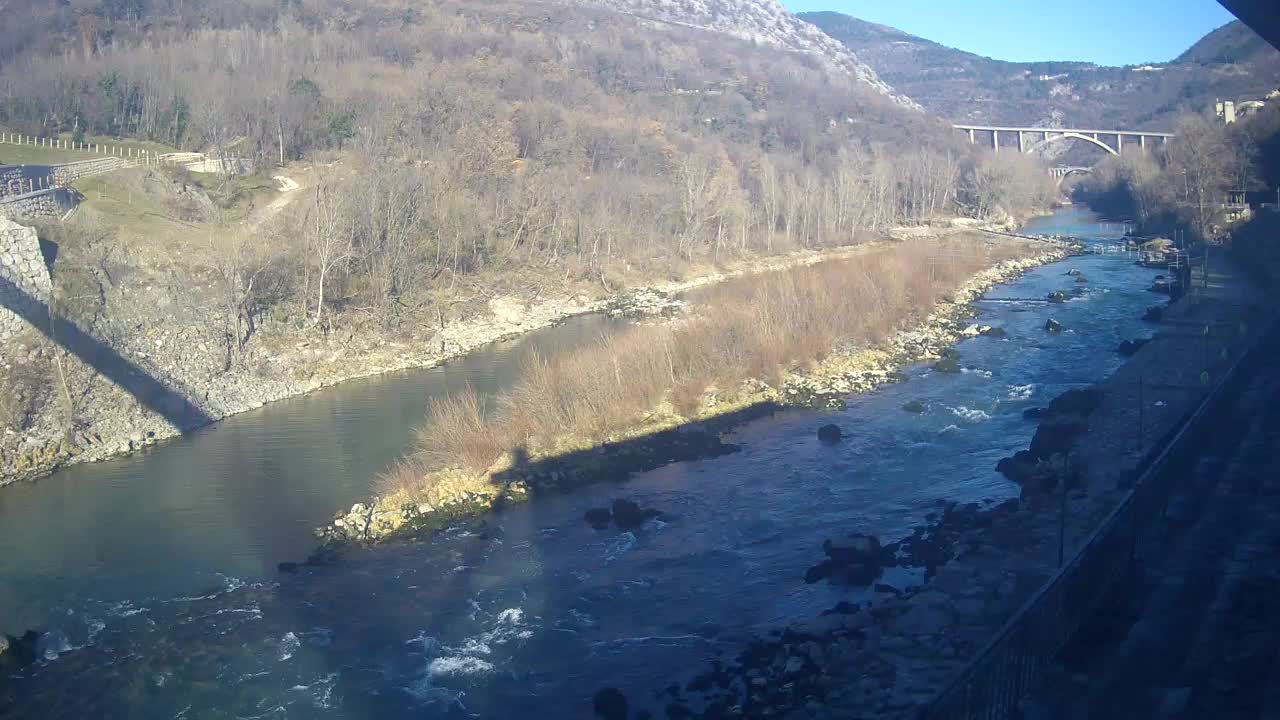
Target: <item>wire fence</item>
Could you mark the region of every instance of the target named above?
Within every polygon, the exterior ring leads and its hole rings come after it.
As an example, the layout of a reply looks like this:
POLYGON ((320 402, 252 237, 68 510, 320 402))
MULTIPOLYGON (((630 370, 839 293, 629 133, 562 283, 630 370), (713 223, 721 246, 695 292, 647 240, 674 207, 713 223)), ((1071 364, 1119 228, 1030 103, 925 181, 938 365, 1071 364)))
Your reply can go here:
POLYGON ((1067 561, 972 660, 917 716, 921 720, 991 720, 1013 717, 1022 698, 1037 685, 1062 648, 1100 606, 1110 590, 1135 572, 1134 554, 1140 536, 1159 527, 1179 469, 1187 467, 1199 449, 1196 439, 1213 419, 1217 406, 1240 389, 1252 371, 1268 362, 1260 348, 1277 334, 1278 321, 1274 321, 1250 340, 1240 337, 1241 350, 1214 385, 1205 384, 1202 400, 1189 418, 1157 441, 1137 468, 1135 484, 1119 505, 1088 538, 1073 558, 1067 561))

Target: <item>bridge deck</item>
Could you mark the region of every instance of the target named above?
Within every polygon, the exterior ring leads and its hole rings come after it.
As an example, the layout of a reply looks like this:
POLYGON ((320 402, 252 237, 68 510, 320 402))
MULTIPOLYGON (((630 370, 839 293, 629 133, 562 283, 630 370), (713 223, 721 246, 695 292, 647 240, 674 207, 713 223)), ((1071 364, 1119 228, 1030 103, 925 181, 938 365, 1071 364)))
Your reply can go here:
POLYGON ((1139 130, 1114 130, 1063 128, 1029 127, 1015 127, 976 125, 954 124, 953 128, 961 130, 970 130, 990 132, 1057 133, 1073 133, 1087 135, 1115 135, 1155 137, 1170 138, 1175 137, 1173 133, 1139 130))

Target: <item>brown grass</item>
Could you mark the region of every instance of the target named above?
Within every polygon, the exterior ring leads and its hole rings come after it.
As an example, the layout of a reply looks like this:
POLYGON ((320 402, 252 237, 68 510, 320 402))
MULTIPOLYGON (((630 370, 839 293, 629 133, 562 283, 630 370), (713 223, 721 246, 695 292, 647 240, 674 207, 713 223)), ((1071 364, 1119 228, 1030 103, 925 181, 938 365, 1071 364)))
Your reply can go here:
POLYGON ((780 386, 787 372, 812 368, 835 350, 870 346, 887 340, 895 331, 918 323, 944 294, 953 291, 976 272, 1023 253, 1020 247, 993 248, 975 239, 911 240, 860 258, 827 263, 729 282, 700 293, 689 318, 666 325, 636 326, 556 358, 532 357, 515 387, 496 398, 492 413, 485 413, 482 400, 471 390, 435 404, 419 436, 418 451, 410 466, 387 478, 387 486, 404 487, 429 466, 461 467, 481 475, 509 452, 520 449, 537 458, 591 445, 657 420, 677 422, 703 414, 710 392, 720 400, 733 399, 749 378, 780 386))

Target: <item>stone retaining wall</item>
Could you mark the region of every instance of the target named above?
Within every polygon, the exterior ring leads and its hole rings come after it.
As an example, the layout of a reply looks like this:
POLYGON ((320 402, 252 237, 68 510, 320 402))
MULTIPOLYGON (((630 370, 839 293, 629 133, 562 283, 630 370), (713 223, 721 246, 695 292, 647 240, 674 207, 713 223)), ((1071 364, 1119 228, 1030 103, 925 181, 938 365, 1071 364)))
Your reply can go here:
POLYGON ((0 218, 22 219, 51 218, 61 217, 64 213, 78 205, 79 195, 72 188, 58 187, 15 196, 11 196, 0 199, 0 218))
POLYGON ((136 162, 120 158, 104 158, 54 166, 51 172, 58 185, 68 185, 82 178, 96 175, 136 166, 136 162))
POLYGON ((24 304, 29 306, 33 300, 48 304, 52 291, 51 278, 40 249, 39 241, 35 230, 0 216, 0 276, 9 282, 0 284, 0 342, 6 341, 26 329, 27 323, 9 308, 24 304), (9 283, 17 287, 23 294, 15 293, 9 288, 9 283))

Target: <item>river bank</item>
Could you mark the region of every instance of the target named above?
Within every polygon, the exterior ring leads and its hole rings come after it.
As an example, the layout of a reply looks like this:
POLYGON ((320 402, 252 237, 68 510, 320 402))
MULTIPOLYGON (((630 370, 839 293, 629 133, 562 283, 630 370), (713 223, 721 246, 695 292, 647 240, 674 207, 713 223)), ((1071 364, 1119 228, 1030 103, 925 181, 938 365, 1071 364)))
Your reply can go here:
POLYGON ((316 529, 323 546, 318 558, 347 542, 368 543, 437 530, 460 516, 476 514, 547 491, 571 489, 610 478, 615 479, 677 459, 685 460, 727 451, 718 435, 781 406, 837 407, 845 397, 902 379, 900 370, 909 365, 937 359, 943 372, 961 372, 955 357, 943 358, 959 339, 992 331, 967 323, 976 313, 971 303, 990 288, 1011 281, 1032 268, 1064 259, 1073 249, 1057 242, 1048 247, 1022 241, 1001 240, 1016 257, 979 271, 934 306, 917 326, 895 332, 887 342, 867 347, 840 347, 811 369, 789 371, 775 388, 755 377, 736 392, 713 393, 691 417, 654 412, 601 444, 576 444, 571 450, 519 458, 508 455, 482 474, 452 467, 429 473, 423 484, 425 491, 409 487, 358 504, 336 516, 331 526, 316 529))
MULTIPOLYGON (((929 701, 1055 571, 1060 550, 1070 559, 1127 492, 1141 459, 1197 407, 1210 383, 1255 339, 1268 320, 1261 295, 1227 257, 1211 258, 1207 287, 1166 307, 1154 336, 1113 375, 1084 391, 1072 390, 1053 402, 1030 447, 1051 444, 1055 452, 1070 453, 1068 463, 1056 466, 1056 481, 1068 484, 1068 499, 1043 475, 1022 479, 1022 498, 990 507, 943 505, 934 523, 918 528, 911 538, 887 548, 884 559, 859 556, 858 561, 884 567, 920 567, 925 579, 906 583, 884 580, 867 603, 842 603, 812 621, 794 625, 738 656, 736 660, 694 680, 698 691, 678 702, 698 710, 692 716, 773 717, 808 708, 811 717, 908 717, 929 701), (1060 432, 1065 415, 1078 419, 1070 433, 1060 432), (1059 548, 1059 532, 1066 538, 1066 547, 1059 548)), ((853 538, 835 538, 835 546, 849 546, 853 538)))
MULTIPOLYGON (((118 322, 136 333, 99 328, 115 336, 115 347, 120 356, 191 402, 201 416, 178 422, 162 417, 126 391, 97 377, 96 371, 68 357, 64 368, 77 388, 75 430, 68 433, 63 412, 39 413, 34 425, 20 433, 9 430, 0 436, 0 486, 40 478, 59 468, 140 452, 162 441, 281 400, 304 395, 348 381, 412 369, 434 367, 491 344, 549 327, 572 317, 599 312, 637 316, 659 314, 669 309, 674 295, 736 278, 857 256, 879 246, 874 242, 822 251, 802 251, 780 256, 742 259, 714 268, 694 269, 688 279, 643 283, 625 291, 610 293, 597 286, 577 287, 553 297, 511 294, 487 296, 470 311, 438 327, 397 334, 367 325, 325 333, 284 323, 263 324, 243 361, 231 366, 223 342, 186 317, 202 317, 204 308, 174 308, 170 299, 155 296, 161 288, 149 286, 118 292, 161 316, 143 316, 137 306, 118 322)), ((49 363, 55 354, 34 336, 5 349, 5 360, 49 363)), ((893 232, 886 240, 918 232, 913 228, 893 232)), ((925 229, 929 234, 946 234, 946 229, 925 229)))
MULTIPOLYGON (((937 372, 929 363, 903 369, 909 380, 848 398, 842 410, 788 410, 755 420, 716 438, 733 453, 665 465, 625 482, 600 482, 488 513, 412 541, 349 548, 336 561, 280 575, 276 563, 300 560, 316 547, 310 530, 331 520, 333 509, 371 496, 370 481, 408 446, 426 403, 471 384, 487 396, 510 386, 529 351, 551 357, 622 326, 589 315, 437 368, 354 382, 250 412, 136 456, 75 468, 0 492, 0 552, 8 559, 0 589, 0 612, 10 632, 39 628, 42 662, 0 683, 0 699, 14 715, 173 717, 189 705, 247 717, 269 712, 311 717, 575 717, 589 712, 592 692, 611 684, 660 718, 665 704, 653 691, 684 680, 717 657, 726 662, 770 630, 816 617, 841 603, 864 604, 871 589, 803 580, 829 540, 858 530, 891 545, 940 512, 942 502, 1000 504, 1020 490, 993 469, 999 459, 1027 446, 1036 427, 1023 414, 1083 380, 1105 377, 1121 364, 1117 344, 1144 335, 1152 272, 1118 255, 1090 255, 1035 269, 977 301, 982 316, 969 321, 1008 332, 960 340, 960 373, 937 372), (625 508, 620 499, 661 515, 628 530, 628 514, 600 529, 583 519, 590 510, 625 508), (1049 293, 1078 286, 1066 269, 1077 269, 1090 279, 1084 296, 1059 305, 1042 300, 1049 293), (843 428, 841 443, 823 444, 814 432, 827 423, 843 428), (1062 334, 1045 333, 1046 317, 1060 321, 1062 334)), ((1089 214, 1073 211, 1031 232, 1089 237, 1103 231, 1089 214)), ((920 582, 915 570, 894 569, 877 581, 901 589, 920 582)))

